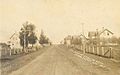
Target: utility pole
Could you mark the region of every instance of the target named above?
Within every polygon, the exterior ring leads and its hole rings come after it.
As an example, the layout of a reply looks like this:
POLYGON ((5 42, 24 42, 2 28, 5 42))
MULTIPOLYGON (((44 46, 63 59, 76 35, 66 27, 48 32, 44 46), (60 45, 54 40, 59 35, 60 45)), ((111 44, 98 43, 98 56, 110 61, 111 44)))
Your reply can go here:
POLYGON ((26 43, 26 32, 24 32, 24 43, 23 41, 24 45, 23 48, 25 52, 27 51, 25 51, 26 43))
POLYGON ((80 23, 82 24, 82 33, 84 36, 84 23, 80 23))
MULTIPOLYGON (((86 48, 85 45, 86 47, 86 42, 84 38, 82 39, 83 49, 83 54, 85 54, 85 50, 86 48)), ((82 35, 85 36, 84 33, 84 23, 80 23, 82 24, 82 35)))

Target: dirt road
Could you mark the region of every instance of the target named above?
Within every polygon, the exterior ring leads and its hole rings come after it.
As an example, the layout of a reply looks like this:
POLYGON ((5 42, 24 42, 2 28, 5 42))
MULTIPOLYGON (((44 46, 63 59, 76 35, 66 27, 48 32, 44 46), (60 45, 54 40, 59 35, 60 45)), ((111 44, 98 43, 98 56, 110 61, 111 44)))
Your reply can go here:
POLYGON ((76 54, 65 48, 57 45, 52 45, 54 46, 49 47, 45 52, 32 61, 32 62, 16 71, 13 72, 9 75, 119 75, 119 73, 113 71, 111 68, 107 67, 102 67, 96 64, 96 65, 89 61, 83 60, 85 59, 79 56, 76 56, 76 54))

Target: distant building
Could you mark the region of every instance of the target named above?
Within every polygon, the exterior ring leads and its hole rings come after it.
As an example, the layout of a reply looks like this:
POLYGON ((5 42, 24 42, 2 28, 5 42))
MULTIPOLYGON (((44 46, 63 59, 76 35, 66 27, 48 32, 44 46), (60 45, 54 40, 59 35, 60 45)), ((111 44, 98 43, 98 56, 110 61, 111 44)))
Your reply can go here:
POLYGON ((87 37, 86 39, 86 36, 82 34, 81 33, 79 37, 81 40, 82 44, 87 43, 88 39, 87 37))
POLYGON ((87 44, 88 43, 88 39, 85 37, 86 36, 82 34, 79 36, 80 40, 79 42, 81 43, 80 45, 80 49, 84 52, 82 53, 85 53, 87 44))
POLYGON ((20 49, 21 48, 20 43, 19 34, 18 34, 15 32, 9 39, 8 44, 10 45, 11 49, 15 48, 13 49, 18 49, 19 48, 20 49))
POLYGON ((10 37, 9 42, 12 48, 21 48, 20 43, 19 34, 17 34, 16 32, 10 37))
POLYGON ((66 46, 71 45, 71 41, 72 37, 73 36, 69 35, 68 36, 64 38, 64 44, 68 45, 66 46))
POLYGON ((5 43, 0 43, 0 59, 4 59, 9 57, 10 55, 10 47, 5 43))
POLYGON ((96 45, 109 45, 110 44, 109 39, 112 38, 113 34, 113 32, 107 29, 104 29, 104 28, 100 31, 98 31, 98 29, 95 31, 89 32, 88 35, 89 39, 91 42, 91 44, 96 45))
POLYGON ((100 45, 112 45, 109 40, 110 40, 111 37, 112 39, 113 33, 114 32, 109 31, 111 30, 105 29, 100 33, 99 32, 100 45))
POLYGON ((71 39, 71 44, 74 45, 80 45, 82 43, 81 40, 80 36, 78 35, 73 35, 71 39))
POLYGON ((68 36, 64 38, 64 44, 73 45, 71 44, 75 45, 79 45, 78 44, 80 45, 87 42, 88 39, 82 34, 78 35, 72 35, 74 36, 68 35, 68 36))

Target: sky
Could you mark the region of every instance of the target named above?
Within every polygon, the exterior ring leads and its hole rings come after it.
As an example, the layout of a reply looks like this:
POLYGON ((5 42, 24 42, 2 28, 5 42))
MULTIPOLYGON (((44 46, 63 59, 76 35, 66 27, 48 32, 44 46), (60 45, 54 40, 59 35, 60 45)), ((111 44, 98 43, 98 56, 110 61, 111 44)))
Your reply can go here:
POLYGON ((106 28, 112 31, 115 35, 119 36, 120 34, 120 0, 0 0, 0 41, 7 41, 11 35, 15 32, 19 32, 19 31, 22 26, 22 24, 28 21, 32 23, 36 26, 36 30, 39 34, 42 28, 43 30, 48 37, 54 42, 56 43, 62 40, 63 40, 64 37, 68 35, 77 35, 81 34, 83 28, 85 34, 87 37, 87 32, 89 31, 93 31, 97 29, 99 30, 103 28, 102 27, 106 28), (83 27, 82 26, 82 24, 84 24, 83 27))

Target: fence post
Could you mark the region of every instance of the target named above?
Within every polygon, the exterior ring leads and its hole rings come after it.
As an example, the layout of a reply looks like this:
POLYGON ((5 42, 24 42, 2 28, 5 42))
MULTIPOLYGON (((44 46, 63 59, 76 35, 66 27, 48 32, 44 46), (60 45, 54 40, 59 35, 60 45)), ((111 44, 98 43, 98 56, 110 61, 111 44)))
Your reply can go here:
POLYGON ((99 50, 98 46, 96 46, 97 48, 97 53, 95 54, 99 55, 99 50))
POLYGON ((11 51, 12 53, 11 49, 9 49, 10 53, 10 57, 12 54, 11 51))
POLYGON ((112 48, 110 48, 110 58, 112 58, 112 48))

